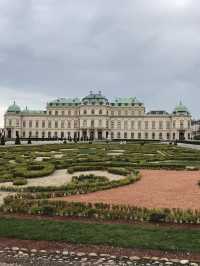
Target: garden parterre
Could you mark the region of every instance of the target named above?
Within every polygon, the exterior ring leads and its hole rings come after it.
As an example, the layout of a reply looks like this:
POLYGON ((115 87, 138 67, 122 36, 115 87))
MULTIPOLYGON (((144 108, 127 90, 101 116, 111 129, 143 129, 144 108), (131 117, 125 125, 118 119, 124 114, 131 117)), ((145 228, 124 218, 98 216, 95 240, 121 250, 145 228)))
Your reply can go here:
MULTIPOLYGON (((166 145, 157 143, 141 143, 130 144, 60 144, 33 146, 21 146, 5 148, 0 149, 0 182, 13 181, 18 187, 1 187, 2 190, 21 192, 16 196, 11 196, 6 199, 2 210, 6 212, 26 212, 38 214, 48 214, 48 211, 53 214, 63 213, 70 215, 66 210, 59 209, 61 205, 44 200, 52 198, 78 194, 85 194, 91 192, 113 188, 130 184, 140 179, 139 172, 135 169, 153 169, 196 170, 200 169, 200 151, 182 148, 172 145, 166 145), (68 173, 76 175, 76 172, 83 172, 82 177, 78 176, 72 180, 69 184, 60 186, 52 186, 40 187, 40 186, 21 188, 21 185, 25 184, 27 179, 47 176, 59 169, 66 169, 68 173), (117 180, 109 180, 102 176, 90 176, 84 177, 84 171, 106 171, 110 173, 124 176, 124 178, 117 180)), ((175 211, 171 214, 170 210, 157 209, 152 211, 141 208, 140 220, 149 221, 154 220, 161 221, 199 223, 199 213, 187 211, 180 215, 179 210, 175 211), (173 217, 176 212, 175 219, 167 216, 168 212, 173 217), (151 213, 153 217, 149 218, 151 213)), ((118 207, 119 210, 118 217, 130 217, 130 212, 127 214, 118 207)), ((92 213, 94 218, 97 214, 95 209, 88 207, 86 212, 92 213)), ((112 207, 109 206, 108 217, 112 216, 112 207)), ((135 217, 135 213, 131 212, 131 217, 135 217)), ((135 221, 137 218, 131 218, 135 221)), ((99 208, 98 211, 103 212, 99 208)), ((72 215, 75 215, 73 211, 72 215)))
POLYGON ((157 169, 184 169, 188 167, 200 169, 200 151, 196 150, 181 148, 173 145, 153 144, 149 143, 143 144, 137 143, 135 144, 126 144, 122 145, 118 144, 57 144, 34 146, 25 146, 7 147, 0 148, 0 182, 12 181, 19 177, 26 178, 35 178, 50 175, 57 169, 68 169, 73 171, 73 168, 89 167, 91 169, 98 166, 101 171, 111 167, 119 168, 119 167, 140 169, 144 168, 157 169))

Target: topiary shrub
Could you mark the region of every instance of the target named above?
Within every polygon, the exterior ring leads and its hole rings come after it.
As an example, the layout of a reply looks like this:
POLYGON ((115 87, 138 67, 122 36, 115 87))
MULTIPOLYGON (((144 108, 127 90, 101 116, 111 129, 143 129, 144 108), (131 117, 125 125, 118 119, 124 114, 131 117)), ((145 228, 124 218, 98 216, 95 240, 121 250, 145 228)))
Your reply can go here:
POLYGON ((34 165, 29 165, 27 168, 27 170, 34 171, 36 171, 44 169, 44 165, 34 164, 36 165, 32 164, 34 165))
POLYGON ((17 186, 26 185, 27 184, 27 180, 24 178, 18 178, 13 181, 13 185, 17 186))
POLYGON ((165 222, 166 216, 166 214, 157 212, 153 212, 150 216, 149 221, 154 223, 158 223, 165 222))

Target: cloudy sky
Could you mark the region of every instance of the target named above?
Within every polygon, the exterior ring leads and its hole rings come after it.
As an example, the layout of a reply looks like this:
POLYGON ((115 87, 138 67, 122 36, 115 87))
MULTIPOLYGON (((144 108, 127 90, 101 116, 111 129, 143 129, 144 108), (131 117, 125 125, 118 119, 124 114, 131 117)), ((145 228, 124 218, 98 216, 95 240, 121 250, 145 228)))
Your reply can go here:
POLYGON ((27 105, 32 109, 45 108, 46 101, 59 97, 85 96, 90 90, 102 90, 103 94, 111 98, 117 96, 136 96, 145 103, 148 109, 165 109, 170 112, 181 99, 187 105, 195 118, 200 117, 199 111, 200 87, 200 0, 194 0, 44 0, 0 0, 0 126, 3 126, 3 114, 9 104, 15 101, 23 107, 27 105))

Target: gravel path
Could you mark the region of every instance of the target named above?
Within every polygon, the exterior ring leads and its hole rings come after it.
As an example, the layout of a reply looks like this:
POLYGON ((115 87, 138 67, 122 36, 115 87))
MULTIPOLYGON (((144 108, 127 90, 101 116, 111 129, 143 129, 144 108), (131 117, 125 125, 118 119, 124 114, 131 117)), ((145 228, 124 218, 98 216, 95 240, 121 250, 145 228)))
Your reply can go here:
MULTIPOLYGON (((39 178, 28 179, 28 183, 24 186, 20 186, 20 187, 39 186, 59 186, 64 185, 70 182, 72 178, 72 176, 76 176, 84 174, 85 175, 89 174, 93 174, 99 176, 104 176, 108 178, 110 180, 118 180, 124 178, 123 176, 109 173, 106 171, 92 171, 76 172, 72 174, 67 173, 67 169, 63 169, 65 170, 57 170, 52 174, 48 176, 39 178)), ((13 186, 12 182, 6 182, 1 185, 6 187, 9 186, 13 186)), ((1 195, 0 197, 1 199, 1 195)))
POLYGON ((142 177, 141 180, 135 183, 128 186, 98 192, 92 193, 85 195, 76 195, 63 198, 67 201, 95 202, 100 202, 114 204, 126 204, 143 207, 152 208, 169 208, 200 209, 200 187, 198 186, 198 182, 200 179, 200 171, 177 171, 155 170, 141 170, 142 177))

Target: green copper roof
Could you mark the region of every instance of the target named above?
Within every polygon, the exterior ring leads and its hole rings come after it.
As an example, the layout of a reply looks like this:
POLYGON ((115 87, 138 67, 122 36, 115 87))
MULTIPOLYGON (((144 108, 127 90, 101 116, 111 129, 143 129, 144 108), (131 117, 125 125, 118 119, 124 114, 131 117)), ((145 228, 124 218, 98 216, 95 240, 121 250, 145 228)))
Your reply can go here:
POLYGON ((96 104, 100 103, 98 104, 108 103, 108 99, 106 97, 102 95, 100 91, 97 93, 93 93, 91 90, 90 94, 83 98, 82 101, 83 103, 87 103, 91 104, 90 103, 94 104, 98 103, 96 104))
MULTIPOLYGON (((103 96, 100 90, 97 94, 91 91, 90 91, 89 95, 86 96, 81 99, 77 98, 59 98, 48 103, 47 106, 50 107, 58 107, 69 106, 78 105, 85 104, 83 105, 92 104, 100 104, 100 105, 104 104, 109 105, 109 101, 104 95, 103 96)), ((118 106, 123 105, 121 106, 136 105, 144 105, 135 97, 129 97, 123 98, 119 97, 112 101, 110 103, 113 106, 118 106)))
POLYGON ((22 111, 21 110, 19 106, 14 102, 12 105, 10 105, 7 111, 8 112, 13 112, 14 113, 22 111))
POLYGON ((181 101, 175 108, 174 111, 174 113, 189 113, 188 108, 184 105, 183 105, 181 101))
POLYGON ((57 99, 52 101, 48 103, 48 106, 60 106, 73 105, 77 105, 81 103, 80 99, 78 98, 59 98, 57 99))
POLYGON ((128 97, 122 98, 124 97, 117 97, 119 98, 115 98, 115 100, 110 104, 115 105, 129 105, 138 104, 142 105, 142 103, 135 97, 128 97))

